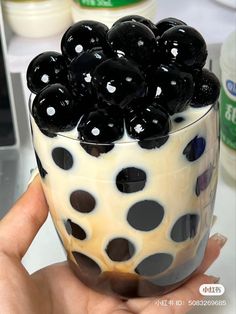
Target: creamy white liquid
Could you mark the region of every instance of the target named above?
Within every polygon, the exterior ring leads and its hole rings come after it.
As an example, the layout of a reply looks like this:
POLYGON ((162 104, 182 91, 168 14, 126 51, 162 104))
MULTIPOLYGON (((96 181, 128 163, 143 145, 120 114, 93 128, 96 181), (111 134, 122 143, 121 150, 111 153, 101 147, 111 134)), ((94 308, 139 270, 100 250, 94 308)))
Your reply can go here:
MULTIPOLYGON (((215 192, 217 181, 218 151, 218 124, 217 111, 209 106, 202 108, 190 108, 184 112, 172 117, 172 128, 170 136, 167 142, 159 148, 149 150, 141 148, 136 141, 130 139, 126 133, 111 151, 97 158, 90 155, 82 148, 77 138, 77 133, 76 129, 53 138, 43 135, 32 118, 33 138, 35 148, 44 168, 48 173, 42 182, 47 199, 54 222, 70 258, 75 261, 71 253, 73 251, 81 252, 96 261, 103 271, 116 271, 134 273, 134 269, 145 257, 160 252, 172 254, 174 258, 172 265, 156 278, 169 274, 177 267, 195 258, 196 252, 200 242, 208 234, 211 224, 215 192), (162 222, 156 229, 147 232, 136 230, 129 225, 126 219, 129 208, 135 203, 143 200, 155 200, 164 207, 165 214, 162 222), (122 168, 135 167, 144 170, 147 176, 147 181, 144 190, 129 194, 121 193, 116 186, 116 176, 122 168), (183 242, 177 243, 170 238, 170 231, 177 219, 186 214, 199 214, 200 220, 196 236, 183 242), (135 245, 136 251, 134 257, 125 262, 113 262, 106 254, 105 249, 109 240, 117 237, 127 238, 135 245), (90 213, 81 213, 73 209, 70 203, 69 196, 75 190, 86 190, 96 198, 96 206, 94 211, 90 213), (206 146, 204 154, 194 162, 189 162, 182 153, 186 146, 195 136, 204 137, 206 141, 206 146), (55 164, 51 156, 51 151, 57 147, 64 147, 72 154, 74 161, 73 167, 67 171, 60 168, 55 164), (86 232, 88 236, 86 240, 80 240, 68 235, 63 222, 68 219, 81 226, 86 232), (195 192, 196 179, 211 166, 214 168, 210 184, 198 197, 195 192), (185 117, 185 122, 175 124, 174 119, 178 116, 185 117), (192 123, 190 127, 184 127, 192 123)), ((170 284, 190 274, 185 274, 165 280, 163 284, 170 284)), ((193 264, 191 273, 201 262, 204 251, 193 264)))

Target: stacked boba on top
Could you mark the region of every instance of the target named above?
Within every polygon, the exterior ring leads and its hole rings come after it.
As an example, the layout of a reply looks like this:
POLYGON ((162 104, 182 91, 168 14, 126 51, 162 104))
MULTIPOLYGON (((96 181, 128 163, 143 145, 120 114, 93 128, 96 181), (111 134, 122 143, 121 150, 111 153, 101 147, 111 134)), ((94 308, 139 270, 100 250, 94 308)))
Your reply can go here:
POLYGON ((155 24, 141 16, 128 16, 119 20, 109 29, 103 24, 93 21, 80 21, 69 28, 62 38, 61 47, 62 53, 46 52, 38 56, 30 63, 27 74, 28 85, 34 96, 31 111, 31 122, 35 152, 43 187, 53 220, 74 270, 82 282, 99 291, 125 297, 160 295, 177 287, 193 274, 202 261, 211 225, 217 179, 218 147, 217 108, 213 106, 219 96, 219 83, 214 74, 204 68, 207 56, 206 43, 197 30, 174 18, 167 18, 155 24))
POLYGON ((140 146, 145 149, 160 148, 168 139, 168 133, 173 130, 173 125, 178 123, 180 129, 183 118, 179 117, 178 113, 185 111, 190 106, 196 108, 210 105, 216 101, 219 95, 219 83, 214 74, 204 68, 207 56, 206 42, 198 31, 175 18, 167 18, 159 21, 156 25, 149 20, 140 16, 127 16, 115 22, 111 29, 101 23, 94 21, 80 21, 69 28, 64 35, 61 42, 62 55, 56 52, 45 52, 36 57, 29 65, 27 73, 28 88, 36 95, 32 108, 32 114, 40 130, 46 135, 52 137, 59 133, 74 130, 72 137, 79 139, 83 148, 87 150, 87 145, 82 143, 93 143, 106 144, 99 153, 105 153, 112 149, 113 143, 122 139, 126 133, 126 138, 137 140, 140 146))

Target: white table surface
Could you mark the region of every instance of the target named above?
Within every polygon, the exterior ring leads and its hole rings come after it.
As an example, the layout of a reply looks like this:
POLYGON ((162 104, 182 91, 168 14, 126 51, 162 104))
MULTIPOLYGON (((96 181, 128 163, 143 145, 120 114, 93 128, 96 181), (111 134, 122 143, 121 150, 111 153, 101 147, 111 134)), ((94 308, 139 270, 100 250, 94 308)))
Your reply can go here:
MULTIPOLYGON (((190 313, 195 314, 205 313, 208 314, 232 314, 236 313, 236 305, 235 301, 236 289, 236 187, 236 183, 231 180, 221 169, 220 172, 217 196, 216 198, 215 213, 218 219, 212 230, 212 234, 216 232, 222 233, 228 237, 228 241, 216 263, 209 269, 208 273, 220 277, 220 283, 224 285, 226 291, 224 295, 216 298, 219 300, 226 300, 227 304, 225 307, 202 307, 196 308, 190 313)), ((222 43, 225 39, 236 27, 236 12, 226 6, 219 5, 213 0, 158 0, 158 9, 157 20, 169 16, 173 16, 182 19, 192 26, 195 27, 202 33, 208 44, 217 43, 222 43)), ((50 217, 48 217, 47 221, 42 227, 24 258, 23 262, 28 271, 31 273, 47 265, 65 260, 65 254, 57 235, 50 217)), ((35 45, 36 41, 17 37, 13 38, 9 48, 9 59, 12 71, 19 71, 25 72, 28 61, 35 55, 43 50, 59 49, 59 43, 60 35, 52 38, 43 39, 35 45)))

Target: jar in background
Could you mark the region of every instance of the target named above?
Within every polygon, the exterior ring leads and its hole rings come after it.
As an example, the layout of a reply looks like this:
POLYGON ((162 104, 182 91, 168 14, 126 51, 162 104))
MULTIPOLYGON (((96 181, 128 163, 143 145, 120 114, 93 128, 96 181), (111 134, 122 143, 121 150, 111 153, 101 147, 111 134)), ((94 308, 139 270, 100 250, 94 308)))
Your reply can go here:
POLYGON ((3 9, 8 22, 13 31, 20 36, 36 38, 52 36, 63 32, 66 28, 70 26, 72 22, 71 11, 71 2, 68 0, 39 0, 35 1, 31 0, 3 0, 3 9))
POLYGON ((236 180, 236 30, 230 34, 222 46, 220 60, 222 85, 220 101, 220 108, 221 130, 221 162, 223 167, 226 171, 232 178, 236 180))
POLYGON ((75 22, 82 20, 96 20, 101 22, 105 24, 110 28, 114 22, 120 18, 127 15, 140 15, 150 19, 155 20, 157 9, 157 0, 73 0, 72 9, 72 17, 75 22))

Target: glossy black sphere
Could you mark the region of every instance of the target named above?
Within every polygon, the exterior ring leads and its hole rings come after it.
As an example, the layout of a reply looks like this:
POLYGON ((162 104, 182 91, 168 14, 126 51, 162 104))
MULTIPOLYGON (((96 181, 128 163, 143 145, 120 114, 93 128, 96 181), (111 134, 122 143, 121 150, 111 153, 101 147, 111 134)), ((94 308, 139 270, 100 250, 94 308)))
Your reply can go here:
POLYGON ((175 26, 182 25, 186 25, 186 23, 181 20, 171 17, 167 17, 169 18, 165 18, 156 23, 156 29, 155 33, 156 37, 158 37, 162 36, 163 33, 169 29, 175 26))
POLYGON ((76 107, 69 92, 66 87, 60 84, 54 84, 47 87, 36 96, 33 102, 32 109, 32 114, 34 118, 36 123, 41 130, 49 131, 49 133, 65 131, 71 130, 75 126, 78 119, 76 107))
POLYGON ((78 22, 71 26, 65 33, 61 41, 61 47, 62 53, 69 61, 73 61, 72 60, 83 52, 89 50, 93 48, 100 48, 104 50, 104 51, 109 50, 109 46, 106 39, 108 30, 108 27, 104 24, 96 21, 84 20, 79 22, 78 22))
POLYGON ((124 115, 128 114, 134 111, 142 111, 150 105, 150 99, 147 97, 141 97, 143 98, 138 98, 131 101, 127 107, 125 108, 124 115))
POLYGON ((79 140, 84 141, 90 143, 110 144, 119 139, 123 136, 124 131, 123 126, 123 120, 121 116, 117 116, 109 114, 104 110, 100 109, 100 110, 93 111, 84 115, 80 121, 78 126, 78 130, 79 134, 78 136, 79 140))
POLYGON ((218 98, 220 93, 220 83, 218 79, 215 75, 215 74, 211 72, 206 69, 203 69, 202 72, 197 75, 195 81, 195 85, 193 97, 191 106, 194 107, 201 107, 206 106, 212 104, 217 101, 218 98))
POLYGON ((40 54, 33 59, 30 63, 28 67, 26 76, 27 78, 27 84, 30 91, 37 94, 44 88, 49 85, 56 83, 67 84, 67 78, 66 65, 64 57, 60 53, 49 51, 40 54))
POLYGON ((172 66, 162 65, 156 68, 150 68, 148 75, 149 91, 149 95, 152 99, 154 96, 159 105, 160 105, 172 115, 173 114, 185 110, 190 102, 193 95, 194 87, 193 78, 191 74, 180 70, 172 66))
POLYGON ((158 52, 158 48, 155 36, 151 30, 146 26, 138 22, 130 21, 126 21, 128 22, 119 23, 111 28, 108 33, 108 40, 114 52, 115 52, 119 55, 123 55, 127 58, 133 59, 137 64, 145 66, 153 63, 156 59, 158 52))
POLYGON ((167 139, 166 135, 169 133, 170 127, 170 119, 168 114, 159 106, 154 102, 143 110, 139 111, 134 110, 130 112, 130 114, 126 116, 125 121, 128 134, 133 138, 141 141, 140 146, 144 148, 150 148, 159 147, 165 143, 167 139))
POLYGON ((93 51, 84 52, 72 61, 68 67, 68 79, 70 86, 70 88, 73 94, 77 98, 79 103, 83 106, 84 111, 88 110, 93 104, 96 100, 96 96, 91 83, 94 69, 101 63, 107 59, 105 55, 102 50, 91 50, 93 51))
POLYGON ((129 16, 125 16, 119 19, 114 23, 112 27, 120 23, 126 22, 128 21, 132 21, 141 23, 148 27, 154 33, 154 35, 157 30, 157 28, 155 24, 150 20, 142 16, 138 15, 127 15, 129 16))
POLYGON ((145 96, 147 91, 147 86, 144 77, 139 68, 134 65, 128 60, 122 57, 118 58, 109 59, 100 64, 95 70, 93 74, 92 82, 97 92, 98 98, 107 103, 111 105, 119 106, 121 108, 127 107, 130 102, 135 99, 145 96))
POLYGON ((198 31, 191 27, 186 25, 181 25, 179 26, 175 26, 166 31, 161 37, 159 41, 160 48, 162 53, 162 62, 165 64, 174 63, 188 70, 199 69, 203 67, 206 61, 207 55, 207 49, 205 41, 201 34, 198 31))

